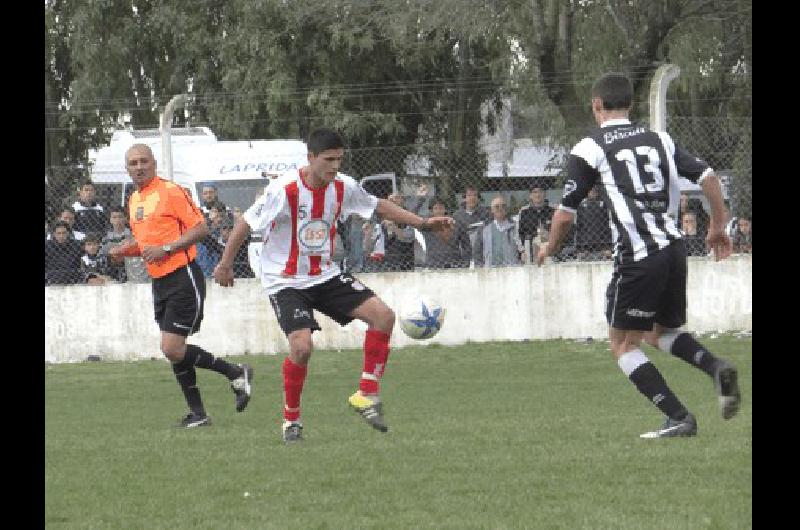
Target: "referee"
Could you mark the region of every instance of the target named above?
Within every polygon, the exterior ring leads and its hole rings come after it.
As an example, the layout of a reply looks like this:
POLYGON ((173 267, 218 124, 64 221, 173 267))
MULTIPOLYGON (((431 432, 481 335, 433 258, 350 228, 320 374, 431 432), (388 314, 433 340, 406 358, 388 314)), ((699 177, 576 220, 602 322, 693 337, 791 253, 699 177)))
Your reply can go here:
POLYGON ((196 382, 196 367, 213 370, 226 376, 230 381, 235 397, 236 410, 240 412, 247 406, 251 395, 252 369, 248 364, 233 365, 195 345, 186 345, 186 337, 199 330, 203 315, 203 305, 205 297, 205 279, 196 260, 196 243, 204 238, 209 232, 202 213, 183 188, 156 175, 156 163, 151 149, 145 144, 135 144, 126 151, 126 168, 137 189, 129 199, 129 219, 134 241, 127 241, 109 251, 112 260, 121 261, 123 257, 142 256, 151 277, 155 318, 161 330, 161 350, 170 361, 177 380, 183 392, 190 411, 180 422, 180 427, 191 428, 210 424, 196 382))

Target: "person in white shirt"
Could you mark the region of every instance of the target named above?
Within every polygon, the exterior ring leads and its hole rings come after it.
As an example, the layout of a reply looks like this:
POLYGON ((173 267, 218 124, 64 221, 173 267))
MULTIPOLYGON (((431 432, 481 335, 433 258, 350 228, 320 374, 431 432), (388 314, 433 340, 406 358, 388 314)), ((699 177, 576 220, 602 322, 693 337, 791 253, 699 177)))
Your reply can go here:
POLYGON ((389 341, 395 320, 395 313, 368 288, 348 273, 343 273, 332 258, 337 220, 345 220, 351 213, 367 219, 374 215, 422 230, 441 230, 454 224, 451 217, 423 218, 398 206, 390 201, 373 196, 351 177, 338 172, 344 153, 344 144, 340 135, 331 129, 321 128, 313 131, 308 138, 308 165, 285 174, 271 182, 265 191, 235 224, 219 263, 212 274, 221 286, 232 286, 234 282, 232 265, 237 251, 251 231, 261 234, 262 248, 260 255, 261 281, 281 327, 289 340, 290 352, 283 363, 284 389, 283 441, 289 443, 301 441, 303 425, 300 418, 300 399, 313 346, 312 332, 321 328, 314 318, 313 310, 318 310, 343 326, 357 318, 368 325, 364 346, 364 365, 358 390, 348 398, 349 404, 369 425, 382 432, 389 430, 383 418, 379 387, 389 353, 389 341))

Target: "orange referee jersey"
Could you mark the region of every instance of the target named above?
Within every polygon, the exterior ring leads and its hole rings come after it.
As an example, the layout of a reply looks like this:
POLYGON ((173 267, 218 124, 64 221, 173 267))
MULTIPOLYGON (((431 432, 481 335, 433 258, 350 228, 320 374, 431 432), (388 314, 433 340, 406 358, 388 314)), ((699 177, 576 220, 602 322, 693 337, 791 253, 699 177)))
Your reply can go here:
MULTIPOLYGON (((143 189, 135 191, 129 198, 129 218, 131 230, 140 250, 147 246, 162 246, 173 242, 189 229, 204 221, 203 215, 186 191, 181 186, 156 176, 143 189)), ((196 244, 192 244, 189 248, 176 251, 158 262, 145 264, 151 277, 159 278, 187 264, 197 256, 196 244)))

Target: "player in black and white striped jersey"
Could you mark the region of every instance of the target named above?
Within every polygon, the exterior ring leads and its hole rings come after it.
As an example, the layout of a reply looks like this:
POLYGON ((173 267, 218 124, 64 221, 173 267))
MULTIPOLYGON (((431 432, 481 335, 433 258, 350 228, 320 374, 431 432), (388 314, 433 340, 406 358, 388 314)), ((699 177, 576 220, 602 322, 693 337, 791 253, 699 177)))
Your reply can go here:
POLYGON ((624 74, 608 73, 599 78, 592 87, 592 110, 598 127, 574 146, 569 157, 567 178, 561 203, 553 216, 549 242, 541 246, 536 260, 540 267, 546 257, 556 254, 574 220, 577 208, 593 186, 598 183, 603 200, 609 209, 614 243, 614 271, 607 292, 606 314, 612 351, 621 369, 641 392, 668 417, 661 429, 641 435, 646 438, 693 436, 697 431, 696 419, 670 390, 662 376, 639 347, 643 339, 653 346, 676 356, 707 373, 714 381, 723 418, 728 420, 738 412, 740 400, 736 369, 728 361, 714 356, 681 327, 686 321, 686 247, 676 223, 680 192, 678 175, 700 185, 712 209, 706 240, 717 261, 731 254, 731 241, 725 231, 727 216, 719 180, 707 163, 677 146, 667 132, 657 132, 628 121, 633 98, 633 87, 624 74))

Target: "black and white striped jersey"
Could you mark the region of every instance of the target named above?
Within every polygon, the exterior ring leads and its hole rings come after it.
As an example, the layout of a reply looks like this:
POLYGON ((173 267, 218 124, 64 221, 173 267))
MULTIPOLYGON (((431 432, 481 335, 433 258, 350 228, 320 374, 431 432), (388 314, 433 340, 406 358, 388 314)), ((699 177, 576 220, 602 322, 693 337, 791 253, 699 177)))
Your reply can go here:
POLYGON ((638 261, 664 248, 682 236, 676 224, 680 193, 678 177, 682 176, 698 184, 713 171, 706 162, 677 146, 667 132, 656 132, 625 119, 608 120, 575 145, 570 154, 567 167, 568 172, 561 203, 558 208, 574 213, 593 186, 599 182, 600 192, 609 211, 615 259, 619 263, 638 261))

